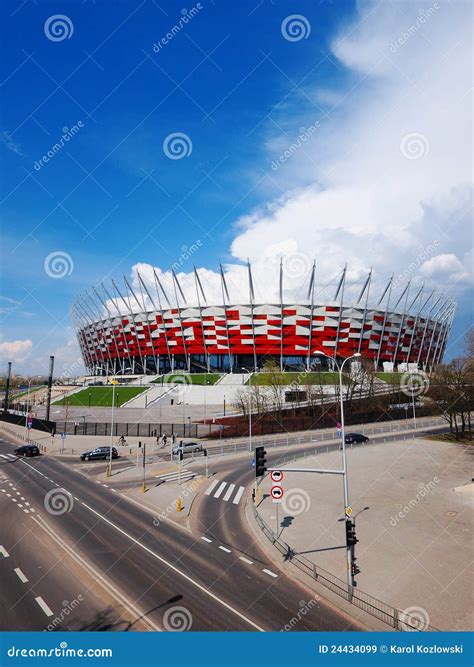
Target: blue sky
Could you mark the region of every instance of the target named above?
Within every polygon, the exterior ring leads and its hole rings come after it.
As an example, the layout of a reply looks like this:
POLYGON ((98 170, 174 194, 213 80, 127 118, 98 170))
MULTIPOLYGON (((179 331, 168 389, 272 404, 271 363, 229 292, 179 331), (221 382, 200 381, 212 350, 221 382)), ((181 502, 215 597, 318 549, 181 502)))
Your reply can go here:
MULTIPOLYGON (((198 239, 201 247, 192 262, 215 271, 220 261, 240 264, 247 255, 257 262, 262 254, 261 237, 297 253, 306 252, 304 226, 294 233, 286 221, 288 207, 298 207, 310 188, 319 198, 301 217, 310 230, 321 221, 321 233, 329 223, 310 214, 319 210, 322 193, 339 193, 349 208, 321 213, 335 224, 325 238, 335 234, 334 272, 352 253, 341 250, 355 233, 363 246, 376 234, 363 219, 374 207, 357 193, 361 228, 347 230, 345 219, 355 210, 347 191, 361 186, 353 171, 363 176, 366 168, 363 158, 345 175, 347 138, 354 142, 352 154, 367 140, 369 155, 377 149, 378 137, 365 138, 372 101, 395 100, 393 70, 379 69, 380 44, 370 52, 375 31, 383 35, 384 58, 400 70, 417 54, 413 72, 404 69, 405 78, 422 71, 423 53, 446 17, 438 10, 392 54, 390 44, 419 18, 404 2, 398 5, 393 33, 387 34, 388 7, 345 1, 216 1, 185 5, 195 13, 168 43, 154 49, 185 13, 182 2, 25 1, 4 3, 2 21, 3 55, 1 65, 3 107, 1 120, 2 210, 3 225, 1 299, 3 343, 31 341, 31 346, 2 349, 5 355, 14 354, 19 369, 40 372, 48 355, 55 352, 64 368, 77 357, 68 311, 71 301, 80 291, 108 276, 128 275, 139 262, 167 270, 198 239), (271 168, 282 152, 312 125, 319 128, 288 165, 271 168), (162 144, 172 133, 185 133, 190 154, 181 160, 168 158, 162 144), (55 252, 65 253, 70 266, 63 279, 51 278, 44 261, 55 252), (285 39, 281 23, 294 13, 302 17, 304 38, 285 39), (44 23, 52 16, 63 15, 69 37, 52 40, 44 23), (45 164, 40 159, 75 125, 74 136, 45 164), (370 39, 362 32, 371 27, 370 39)), ((446 216, 453 221, 452 238, 440 239, 441 248, 418 261, 424 279, 451 285, 462 303, 469 297, 465 250, 455 247, 460 225, 470 224, 466 206, 466 179, 462 172, 446 188, 441 205, 429 190, 421 192, 417 203, 424 215, 413 214, 415 203, 399 214, 413 217, 411 229, 419 229, 422 217, 424 232, 409 242, 397 238, 396 271, 416 258, 443 227, 446 216)), ((430 157, 445 142, 434 135, 429 122, 430 157)), ((400 114, 410 117, 418 101, 407 101, 400 114)), ((424 132, 418 122, 401 129, 405 134, 424 132)), ((371 259, 361 258, 361 266, 355 268, 355 281, 371 259)), ((467 328, 466 317, 460 318, 456 338, 467 328)), ((391 270, 382 259, 381 282, 391 270)), ((404 159, 403 171, 414 168, 413 161, 404 159)), ((459 109, 452 108, 450 121, 454 126, 459 109)), ((318 257, 318 239, 309 253, 318 257)), ((459 54, 449 55, 454 69, 459 54)))

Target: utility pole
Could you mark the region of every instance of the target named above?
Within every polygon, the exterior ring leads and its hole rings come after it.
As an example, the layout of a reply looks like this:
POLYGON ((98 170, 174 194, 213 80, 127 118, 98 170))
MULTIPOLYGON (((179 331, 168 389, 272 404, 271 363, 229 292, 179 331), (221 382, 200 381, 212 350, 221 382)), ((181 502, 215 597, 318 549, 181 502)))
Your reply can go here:
POLYGON ((112 463, 113 441, 114 417, 115 395, 115 386, 119 382, 112 378, 111 382, 112 386, 112 399, 111 422, 110 445, 109 462, 105 472, 107 477, 111 476, 112 463))
POLYGON ((49 375, 48 377, 47 394, 46 411, 45 420, 48 421, 50 420, 50 416, 51 396, 53 377, 54 365, 54 356, 50 356, 49 375))
MULTIPOLYGON (((142 487, 141 489, 144 494, 146 491, 146 444, 144 441, 143 446, 143 470, 142 487)), ((138 444, 141 445, 141 443, 138 444)))
POLYGON ((12 362, 8 362, 7 367, 7 372, 6 383, 5 394, 3 411, 4 413, 8 412, 9 397, 9 393, 11 377, 11 372, 12 362))

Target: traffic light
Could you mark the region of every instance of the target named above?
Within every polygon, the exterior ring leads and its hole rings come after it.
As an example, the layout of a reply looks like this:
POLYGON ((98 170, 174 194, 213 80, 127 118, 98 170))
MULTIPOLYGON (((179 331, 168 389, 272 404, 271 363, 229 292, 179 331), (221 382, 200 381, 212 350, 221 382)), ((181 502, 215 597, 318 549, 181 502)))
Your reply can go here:
POLYGON ((355 523, 348 518, 345 523, 346 533, 346 543, 348 547, 354 546, 359 541, 356 537, 355 527, 355 523))
POLYGON ((352 577, 354 577, 361 572, 360 571, 360 570, 356 563, 356 558, 354 557, 351 564, 351 573, 352 577))
POLYGON ((266 457, 266 451, 263 445, 255 448, 255 462, 256 478, 264 475, 266 471, 266 464, 267 460, 266 457))

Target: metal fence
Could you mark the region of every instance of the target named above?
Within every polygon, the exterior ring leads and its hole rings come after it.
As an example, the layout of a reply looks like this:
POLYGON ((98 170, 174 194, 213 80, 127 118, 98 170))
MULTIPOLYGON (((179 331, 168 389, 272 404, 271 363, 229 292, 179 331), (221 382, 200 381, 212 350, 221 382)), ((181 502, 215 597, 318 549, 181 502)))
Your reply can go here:
POLYGON ((322 585, 352 604, 399 631, 438 631, 434 627, 421 623, 419 618, 406 613, 350 585, 345 581, 326 571, 296 552, 285 542, 275 534, 258 513, 256 505, 252 505, 255 519, 264 534, 281 554, 286 562, 290 562, 316 582, 322 585))

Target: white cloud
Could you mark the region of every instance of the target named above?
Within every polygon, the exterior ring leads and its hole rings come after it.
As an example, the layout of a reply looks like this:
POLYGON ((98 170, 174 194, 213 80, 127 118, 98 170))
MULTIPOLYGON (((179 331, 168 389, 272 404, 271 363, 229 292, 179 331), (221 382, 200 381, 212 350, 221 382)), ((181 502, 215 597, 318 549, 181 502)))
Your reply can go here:
POLYGON ((12 361, 22 361, 29 353, 33 344, 31 340, 25 339, 26 340, 6 341, 0 342, 0 359, 5 362, 12 361))
POLYGON ((469 279, 469 275, 460 260, 454 254, 450 253, 436 256, 424 263, 421 267, 421 273, 437 282, 462 283, 469 279))

